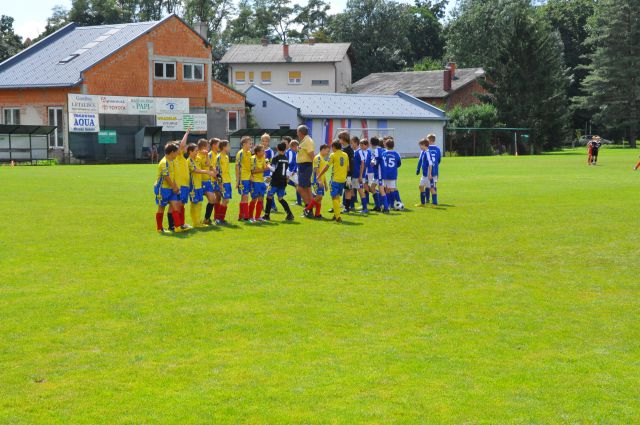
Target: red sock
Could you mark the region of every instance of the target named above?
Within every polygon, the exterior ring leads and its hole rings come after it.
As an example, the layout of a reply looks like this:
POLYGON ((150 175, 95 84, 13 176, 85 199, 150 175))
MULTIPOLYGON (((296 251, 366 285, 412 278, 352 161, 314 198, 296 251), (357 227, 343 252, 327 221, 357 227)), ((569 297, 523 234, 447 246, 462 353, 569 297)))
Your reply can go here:
POLYGON ((163 228, 163 220, 164 214, 162 213, 156 213, 156 218, 157 230, 162 230, 163 228))
POLYGON ((220 204, 216 203, 214 205, 214 220, 218 220, 219 218, 220 204))
POLYGON ((261 199, 257 201, 256 206, 256 210, 255 217, 256 219, 260 218, 263 210, 263 199, 262 201, 261 199))
POLYGON ((315 216, 319 216, 321 211, 321 203, 319 202, 315 202, 315 216))
POLYGON ((247 218, 253 218, 253 215, 256 204, 256 200, 251 200, 247 214, 247 218))
POLYGON ((244 209, 245 203, 241 202, 240 201, 239 208, 239 213, 238 218, 240 219, 244 219, 244 209))
POLYGON ((221 205, 220 219, 223 220, 225 220, 226 216, 226 214, 228 206, 224 205, 221 205))
POLYGON ((172 211, 173 221, 174 219, 174 225, 175 227, 179 227, 182 226, 183 223, 181 221, 181 215, 179 211, 172 211))
POLYGON ((305 211, 311 211, 315 203, 315 200, 312 199, 309 203, 305 208, 305 211))

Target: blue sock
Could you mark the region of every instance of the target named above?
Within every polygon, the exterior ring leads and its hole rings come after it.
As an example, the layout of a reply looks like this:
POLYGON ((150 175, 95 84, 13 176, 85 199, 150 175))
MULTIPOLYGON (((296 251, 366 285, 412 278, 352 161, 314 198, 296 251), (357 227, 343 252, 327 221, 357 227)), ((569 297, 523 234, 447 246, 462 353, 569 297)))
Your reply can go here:
POLYGON ((428 189, 426 190, 425 191, 425 199, 426 203, 429 203, 430 194, 430 190, 428 189))
POLYGON ((363 210, 365 211, 368 210, 368 199, 365 197, 366 198, 362 199, 363 210))
POLYGON ((380 203, 379 196, 379 192, 378 194, 377 192, 373 194, 374 204, 375 208, 379 208, 380 203))
POLYGON ((298 204, 302 204, 302 200, 301 196, 299 192, 296 192, 296 196, 297 202, 298 204))
POLYGON ((426 204, 426 194, 423 190, 421 193, 420 191, 420 195, 421 203, 422 205, 426 204))
POLYGON ((366 201, 368 205, 370 202, 370 198, 369 194, 370 196, 369 192, 366 192, 366 201))
POLYGON ((398 202, 402 202, 400 198, 399 191, 397 190, 393 193, 395 193, 395 198, 398 202))
POLYGON ((383 195, 381 196, 382 200, 383 208, 384 210, 388 210, 389 208, 389 204, 387 195, 383 195))
POLYGON ((438 205, 437 194, 433 194, 432 197, 432 204, 434 205, 438 205))

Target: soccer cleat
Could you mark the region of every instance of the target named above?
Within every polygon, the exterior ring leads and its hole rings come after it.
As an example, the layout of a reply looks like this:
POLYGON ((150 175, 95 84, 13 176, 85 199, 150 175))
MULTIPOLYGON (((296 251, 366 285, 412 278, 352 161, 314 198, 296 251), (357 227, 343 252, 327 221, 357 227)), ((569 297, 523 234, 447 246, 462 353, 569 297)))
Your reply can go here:
POLYGON ((191 229, 194 228, 190 225, 185 223, 185 224, 182 225, 181 228, 186 231, 191 229))
POLYGON ((213 222, 209 219, 206 219, 202 221, 202 224, 206 226, 213 224, 211 223, 213 222))
POLYGON ((380 212, 383 210, 379 207, 375 207, 371 210, 373 211, 376 212, 380 212))
POLYGON ((260 217, 255 219, 254 218, 254 223, 261 223, 267 221, 264 218, 260 217))
POLYGON ((333 207, 332 209, 331 207, 328 211, 329 213, 333 213, 334 211, 333 207))
POLYGON ((337 223, 342 223, 342 218, 340 217, 335 220, 337 223))
POLYGON ((167 230, 163 228, 164 229, 157 229, 157 233, 162 234, 169 234, 172 232, 168 230, 167 230))
POLYGON ((291 214, 288 214, 285 220, 288 221, 294 221, 294 215, 290 213, 291 214))
POLYGON ((345 208, 345 209, 342 210, 342 213, 345 214, 349 214, 350 212, 350 210, 345 208))
POLYGON ((357 212, 360 212, 358 213, 364 214, 368 214, 369 212, 369 210, 367 209, 363 209, 357 212))
POLYGON ((382 213, 388 214, 390 211, 389 209, 384 209, 383 208, 382 213))
POLYGON ((321 215, 316 215, 312 217, 315 219, 318 220, 322 220, 325 218, 321 215))
POLYGON ((426 204, 415 204, 414 206, 418 208, 422 208, 426 207, 426 204))
POLYGON ((256 223, 256 220, 252 218, 251 218, 247 220, 249 221, 247 222, 252 223, 256 223))
POLYGON ((215 225, 219 225, 223 224, 223 221, 218 219, 215 220, 215 225))
POLYGON ((262 220, 266 221, 270 221, 270 215, 266 214, 262 217, 262 220))

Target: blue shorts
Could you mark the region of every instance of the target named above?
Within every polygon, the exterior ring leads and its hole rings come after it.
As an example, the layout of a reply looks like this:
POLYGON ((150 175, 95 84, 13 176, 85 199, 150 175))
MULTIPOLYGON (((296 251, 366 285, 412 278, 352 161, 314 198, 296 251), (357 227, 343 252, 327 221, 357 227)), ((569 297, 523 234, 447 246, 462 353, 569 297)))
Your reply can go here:
POLYGON ((216 182, 214 182, 212 186, 213 186, 213 192, 221 192, 221 189, 219 184, 216 180, 216 182))
POLYGON ((316 185, 314 185, 314 190, 315 196, 323 196, 325 195, 325 191, 324 186, 316 185))
POLYGON ((172 201, 178 201, 179 199, 178 195, 174 193, 172 189, 168 188, 162 188, 154 185, 154 193, 156 196, 156 204, 161 207, 165 207, 172 201))
POLYGON ((202 188, 197 188, 199 189, 195 189, 190 192, 190 199, 191 203, 196 204, 197 204, 203 201, 204 197, 204 193, 202 188))
POLYGON ((225 199, 232 199, 232 188, 231 183, 223 183, 222 189, 221 192, 224 200, 225 199))
POLYGON ((311 180, 313 168, 311 161, 306 163, 298 163, 298 174, 299 178, 298 181, 298 185, 303 188, 311 188, 311 180))
POLYGON ((250 180, 242 180, 240 185, 238 189, 238 193, 241 195, 249 195, 251 192, 251 184, 250 180))
POLYGON ((214 191, 213 185, 211 181, 203 181, 202 183, 202 187, 203 193, 213 193, 214 191))
POLYGON ((331 197, 335 197, 340 196, 342 195, 345 187, 345 183, 341 183, 331 182, 331 197))
POLYGON ((278 187, 270 186, 268 192, 268 196, 270 197, 274 197, 272 196, 277 195, 279 199, 280 198, 284 198, 286 195, 286 191, 285 187, 278 187))
POLYGON ((259 198, 264 197, 267 191, 267 187, 265 183, 263 182, 253 182, 251 183, 252 189, 251 194, 252 198, 259 198))
POLYGON ((187 204, 189 200, 189 196, 191 191, 189 186, 181 186, 180 188, 180 192, 179 199, 183 204, 187 204))

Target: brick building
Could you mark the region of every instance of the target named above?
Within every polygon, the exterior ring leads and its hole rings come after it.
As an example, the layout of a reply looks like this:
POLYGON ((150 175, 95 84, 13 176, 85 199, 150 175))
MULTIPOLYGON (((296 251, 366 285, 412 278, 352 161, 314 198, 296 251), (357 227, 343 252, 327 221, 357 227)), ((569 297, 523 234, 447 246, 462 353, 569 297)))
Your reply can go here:
MULTIPOLYGON (((173 99, 187 105, 184 113, 206 115, 206 135, 220 137, 246 126, 245 98, 243 94, 212 78, 211 47, 205 39, 176 15, 171 15, 159 21, 99 26, 79 27, 72 23, 54 33, 0 64, 0 124, 41 125, 55 125, 58 129, 48 137, 49 154, 53 157, 61 157, 63 153, 83 159, 109 159, 119 161, 140 159, 140 143, 135 139, 150 134, 142 143, 148 145, 148 140, 155 144, 174 138, 179 131, 159 125, 159 118, 154 112, 140 113, 124 108, 122 113, 115 111, 103 113, 102 105, 97 116, 100 130, 116 130, 118 143, 109 147, 109 158, 101 158, 103 147, 98 146, 98 133, 94 131, 78 132, 69 122, 72 111, 69 107, 70 95, 78 94, 93 98, 126 102, 139 98, 151 105, 158 102, 170 105, 173 99)), ((0 134, 0 149, 4 140, 0 134)))
POLYGON ((432 71, 373 73, 353 84, 351 92, 363 94, 382 94, 391 95, 402 91, 426 102, 447 110, 459 105, 464 107, 480 103, 477 94, 486 93, 485 89, 480 85, 479 80, 486 78, 483 68, 466 68, 456 69, 455 63, 450 63, 446 70, 432 71))

